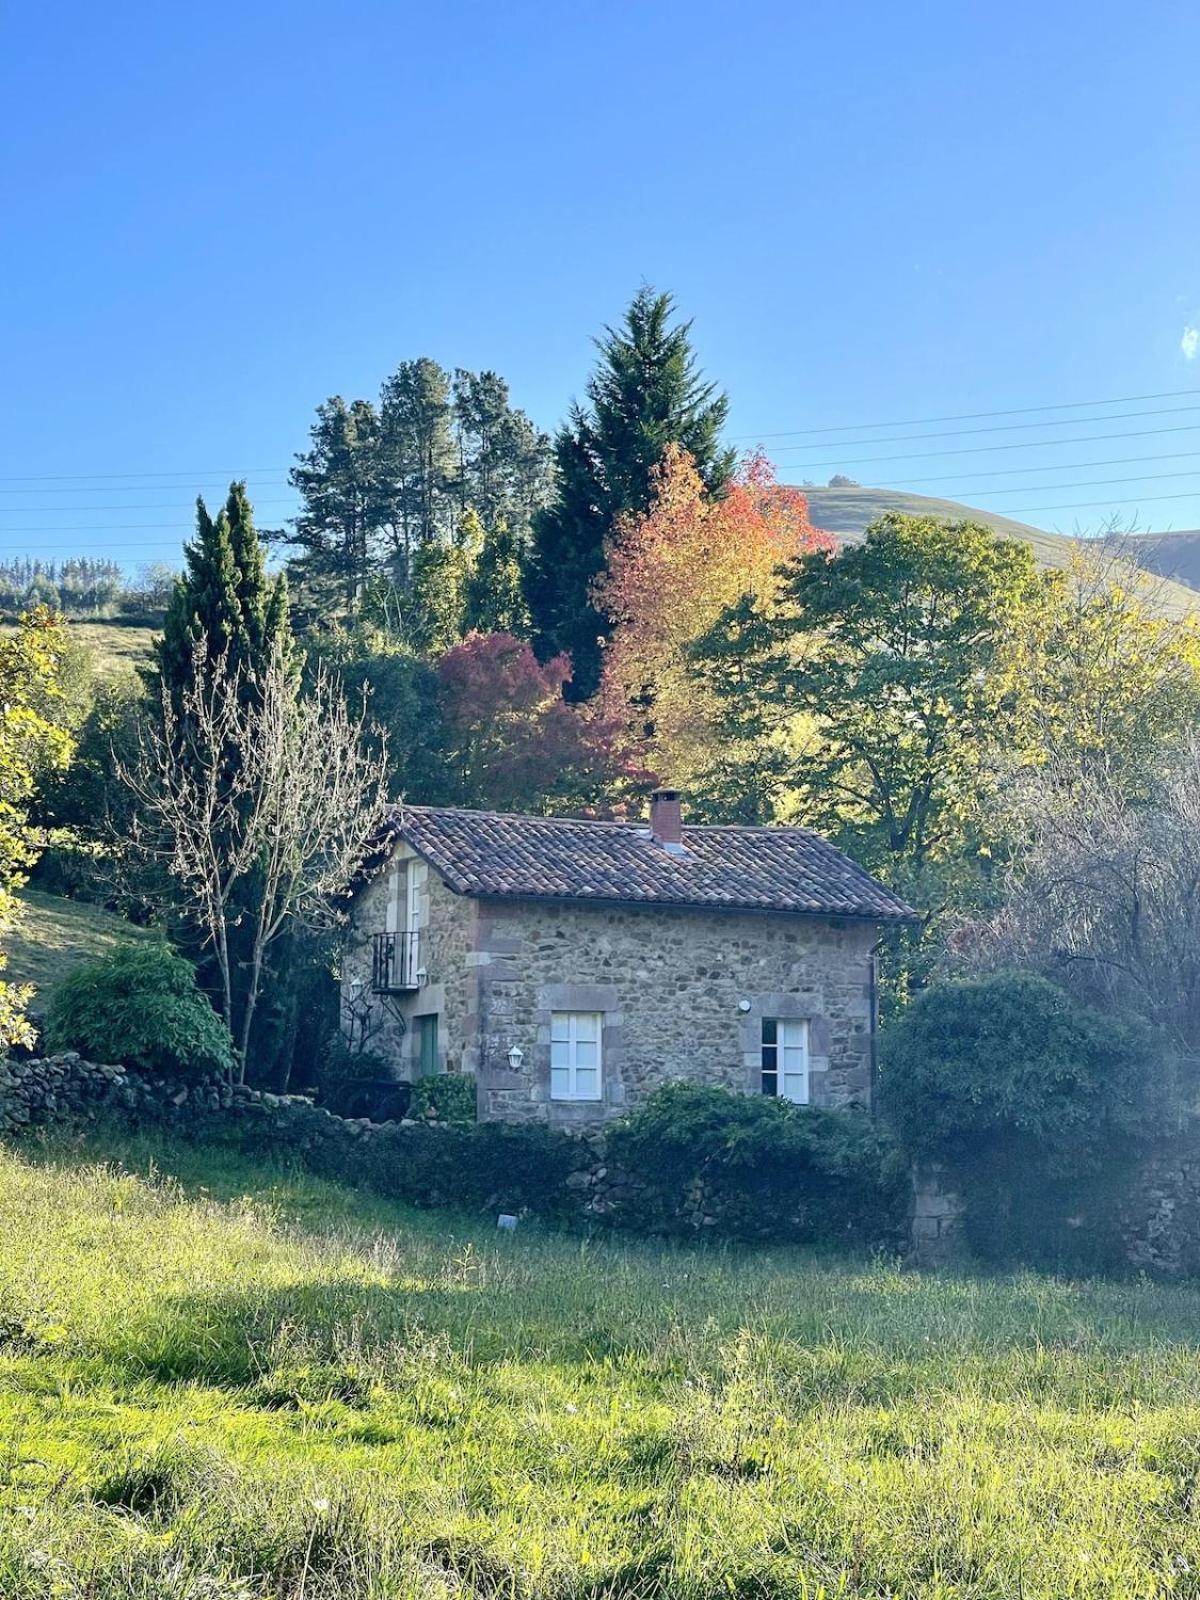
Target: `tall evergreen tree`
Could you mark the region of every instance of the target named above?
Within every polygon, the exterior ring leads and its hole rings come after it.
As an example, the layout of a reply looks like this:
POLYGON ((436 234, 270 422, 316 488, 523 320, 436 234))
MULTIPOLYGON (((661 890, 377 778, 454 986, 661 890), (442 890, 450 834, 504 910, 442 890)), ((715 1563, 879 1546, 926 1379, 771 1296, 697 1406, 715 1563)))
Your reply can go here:
POLYGON ((347 401, 336 395, 318 407, 309 450, 299 455, 288 479, 302 496, 302 507, 289 534, 277 536, 299 553, 288 563, 299 584, 306 611, 327 613, 335 603, 352 615, 357 613, 366 583, 376 569, 380 527, 386 517, 380 473, 380 418, 371 402, 347 401))
POLYGON ((260 673, 278 649, 290 660, 293 650, 285 578, 270 578, 244 483, 233 483, 221 511, 214 520, 201 497, 197 502, 197 533, 194 542, 185 547, 185 571, 177 580, 157 646, 157 664, 161 680, 177 707, 184 687, 192 681, 196 646, 202 643, 209 660, 226 657, 232 671, 260 673))
MULTIPOLYGON (((299 669, 290 622, 286 579, 269 575, 244 483, 233 483, 221 511, 213 519, 202 498, 197 500, 197 534, 185 550, 185 571, 177 581, 156 651, 161 692, 168 698, 173 716, 170 724, 184 760, 208 761, 202 735, 190 722, 186 707, 198 674, 227 672, 237 677, 239 697, 251 704, 259 693, 264 674, 273 660, 281 660, 299 682, 299 669)), ((241 960, 258 886, 251 876, 243 882, 241 904, 229 907, 230 937, 235 973, 244 975, 241 960)), ((201 978, 215 987, 211 953, 199 928, 188 925, 177 930, 177 941, 200 966, 201 978)), ((283 973, 290 947, 285 939, 274 950, 278 996, 286 1003, 292 993, 283 973)), ((268 1037, 272 1013, 266 1008, 255 1031, 256 1047, 263 1058, 273 1055, 277 1041, 268 1037)), ((244 752, 231 745, 221 753, 230 786, 236 783, 244 752)), ((240 978, 235 983, 230 1027, 237 1029, 248 997, 240 978)))
POLYGON ((523 573, 518 542, 506 522, 502 520, 483 531, 476 561, 465 586, 463 631, 485 634, 505 633, 521 639, 528 639, 529 615, 522 589, 523 573))
POLYGON ((449 540, 454 529, 455 505, 452 490, 456 470, 450 376, 436 361, 426 357, 401 363, 381 390, 379 469, 383 498, 383 513, 391 543, 396 578, 406 581, 409 561, 421 545, 440 539, 449 540))
POLYGON ((707 493, 720 494, 734 469, 734 452, 719 443, 729 400, 698 372, 690 338, 691 323, 673 323, 673 298, 644 286, 634 297, 619 328, 607 328, 597 343, 601 358, 586 387, 587 406, 575 405, 554 443, 559 486, 555 503, 534 518, 533 545, 525 585, 539 653, 545 658, 566 650, 574 662, 573 697, 587 698, 599 683, 601 646, 609 620, 592 604, 592 584, 604 566, 606 545, 622 515, 646 513, 652 498, 652 474, 670 443, 681 445, 691 456, 707 493))
POLYGON ((538 430, 525 413, 511 405, 508 383, 491 370, 477 373, 458 368, 454 381, 454 420, 459 453, 457 487, 462 510, 473 509, 488 529, 505 522, 519 539, 526 533, 532 516, 552 499, 552 457, 549 437, 538 430))

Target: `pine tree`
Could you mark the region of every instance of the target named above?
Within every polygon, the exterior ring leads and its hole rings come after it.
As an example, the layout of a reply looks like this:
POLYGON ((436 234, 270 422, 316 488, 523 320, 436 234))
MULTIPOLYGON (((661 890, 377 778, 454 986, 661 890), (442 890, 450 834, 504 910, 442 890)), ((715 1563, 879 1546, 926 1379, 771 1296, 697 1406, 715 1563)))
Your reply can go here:
POLYGON ((386 514, 380 480, 380 419, 373 405, 365 401, 348 402, 336 395, 320 405, 310 432, 311 448, 297 457, 297 465, 289 472, 289 480, 302 496, 302 508, 289 534, 275 536, 300 553, 289 561, 307 611, 327 615, 335 606, 352 615, 357 614, 366 583, 376 568, 380 529, 386 514))
POLYGON ((689 451, 707 494, 721 493, 733 470, 734 453, 719 444, 729 402, 697 370, 690 337, 691 323, 672 324, 674 299, 644 286, 633 299, 619 329, 607 328, 597 343, 601 359, 587 386, 587 407, 575 406, 554 444, 559 486, 555 503, 534 518, 534 540, 525 586, 539 652, 544 659, 566 650, 574 662, 573 697, 585 698, 594 693, 600 677, 600 641, 607 629, 607 618, 592 604, 592 585, 604 566, 605 548, 621 516, 645 514, 652 500, 652 474, 670 443, 689 451))
POLYGON ((392 544, 394 577, 402 583, 408 579, 408 564, 417 549, 438 539, 449 540, 454 528, 455 500, 452 491, 456 469, 456 455, 452 429, 451 381, 446 371, 434 360, 424 357, 402 363, 383 385, 380 402, 379 473, 386 524, 392 544))

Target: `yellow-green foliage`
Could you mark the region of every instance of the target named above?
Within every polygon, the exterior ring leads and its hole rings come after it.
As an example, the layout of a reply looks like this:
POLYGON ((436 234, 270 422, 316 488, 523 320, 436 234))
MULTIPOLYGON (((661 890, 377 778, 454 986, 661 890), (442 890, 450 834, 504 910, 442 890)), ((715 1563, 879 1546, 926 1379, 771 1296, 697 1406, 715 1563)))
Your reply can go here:
MULTIPOLYGON (((1200 1463, 1200 1292, 1139 1284, 1070 1284, 1047 1279, 930 1279, 880 1266, 819 1266, 796 1254, 742 1255, 575 1241, 390 1209, 340 1190, 193 1152, 175 1180, 0 1155, 0 1588, 6 1600, 383 1600, 384 1596, 592 1597, 919 1597, 923 1600, 1196 1595, 1200 1534, 1193 1504, 1200 1463)), ((149 1170, 151 1148, 125 1158, 149 1170)))

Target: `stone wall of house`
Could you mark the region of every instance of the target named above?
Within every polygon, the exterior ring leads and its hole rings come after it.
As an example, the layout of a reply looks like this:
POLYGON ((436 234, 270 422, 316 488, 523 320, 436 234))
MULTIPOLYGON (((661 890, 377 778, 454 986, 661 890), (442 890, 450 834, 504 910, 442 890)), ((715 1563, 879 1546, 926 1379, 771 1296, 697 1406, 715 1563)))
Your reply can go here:
POLYGON ((368 1047, 390 1061, 398 1078, 413 1081, 419 1074, 417 1017, 436 1014, 439 1019, 439 1071, 462 1071, 466 1038, 464 1032, 471 981, 469 957, 474 941, 474 903, 450 891, 434 871, 402 843, 393 860, 410 862, 417 876, 418 957, 426 976, 420 990, 382 998, 371 994, 373 935, 386 931, 393 886, 391 868, 384 870, 360 891, 342 948, 342 1031, 353 1041, 362 1030, 359 1018, 367 1018, 368 1047), (351 991, 356 980, 360 986, 356 998, 351 991))
POLYGON ((872 1084, 872 948, 878 934, 874 926, 848 921, 628 907, 579 906, 500 901, 478 904, 473 961, 477 1052, 465 1064, 478 1075, 480 1118, 545 1121, 567 1127, 621 1115, 664 1081, 683 1076, 730 1090, 758 1092, 762 1018, 808 1019, 810 1044, 810 1093, 813 1104, 834 1107, 869 1104, 872 1084), (602 1011, 603 1103, 568 1104, 550 1099, 550 1018, 555 1010, 602 1011), (507 1056, 514 1045, 523 1052, 519 1070, 514 1072, 507 1056))

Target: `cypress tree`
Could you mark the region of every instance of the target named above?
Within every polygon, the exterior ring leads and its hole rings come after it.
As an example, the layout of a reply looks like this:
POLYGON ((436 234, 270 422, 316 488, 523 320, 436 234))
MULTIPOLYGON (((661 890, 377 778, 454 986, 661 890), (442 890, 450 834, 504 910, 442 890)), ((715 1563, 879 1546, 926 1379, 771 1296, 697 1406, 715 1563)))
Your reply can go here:
POLYGON ((193 679, 195 647, 203 641, 210 662, 226 656, 231 672, 262 672, 277 649, 289 663, 294 657, 285 579, 267 575, 262 546, 254 527, 252 509, 243 483, 233 483, 218 517, 212 519, 202 498, 198 498, 196 540, 185 547, 185 572, 176 582, 157 647, 157 664, 161 680, 178 712, 183 693, 193 679))
POLYGON ((719 444, 729 400, 698 372, 690 338, 691 323, 673 324, 674 299, 644 286, 632 300, 619 328, 607 328, 597 344, 601 356, 586 389, 587 406, 575 406, 555 442, 558 488, 556 501, 534 518, 533 544, 526 576, 526 590, 538 651, 544 659, 565 649, 574 661, 573 699, 594 694, 600 675, 600 643, 609 620, 591 604, 591 586, 604 565, 606 543, 622 515, 645 513, 651 500, 651 474, 669 443, 678 443, 690 453, 708 493, 720 494, 733 470, 734 452, 719 444))
MULTIPOLYGON (((213 519, 201 497, 197 502, 196 539, 185 547, 185 572, 176 582, 156 651, 161 690, 168 696, 177 717, 183 717, 187 692, 195 683, 197 667, 210 671, 222 659, 230 673, 240 673, 239 696, 255 696, 255 680, 277 655, 299 681, 299 663, 292 634, 285 578, 269 576, 244 483, 233 483, 221 511, 213 519), (197 663, 196 646, 204 645, 204 657, 197 663)), ((273 954, 275 1007, 263 1007, 254 1028, 257 1076, 265 1076, 273 1063, 283 1026, 278 1020, 292 1003, 294 989, 286 970, 293 940, 279 940, 273 954)), ((195 927, 180 927, 175 941, 197 963, 201 981, 215 993, 215 972, 211 956, 195 927)), ((250 886, 240 908, 248 914, 244 924, 232 917, 231 940, 235 953, 249 938, 249 915, 254 909, 254 889, 250 886)), ((236 1035, 246 997, 242 986, 235 982, 232 1016, 226 1019, 236 1035)), ((231 784, 236 778, 241 752, 231 747, 223 755, 231 784)), ((194 733, 183 720, 179 728, 181 753, 186 759, 194 733)))

